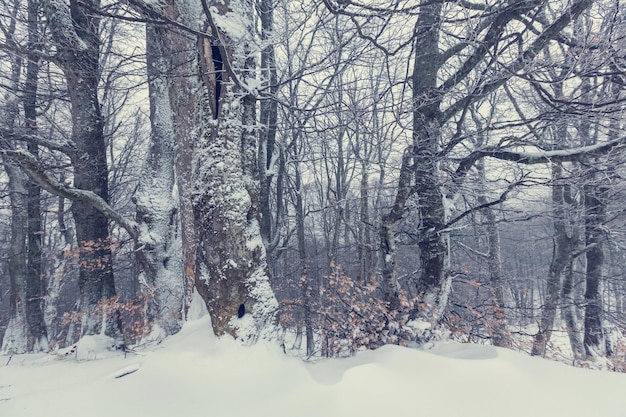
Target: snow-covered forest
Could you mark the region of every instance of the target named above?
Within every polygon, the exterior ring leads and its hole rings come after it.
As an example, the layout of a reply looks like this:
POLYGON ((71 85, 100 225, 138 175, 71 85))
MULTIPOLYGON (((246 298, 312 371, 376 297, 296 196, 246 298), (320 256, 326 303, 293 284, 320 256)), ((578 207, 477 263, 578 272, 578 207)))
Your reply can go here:
POLYGON ((626 157, 626 6, 617 0, 122 0, 0 0, 0 352, 5 355, 72 351, 79 341, 98 337, 111 349, 138 350, 178 334, 189 317, 193 299, 207 309, 214 336, 232 337, 246 347, 263 340, 304 358, 344 357, 386 345, 421 347, 445 341, 491 345, 587 367, 626 372, 626 201, 624 176, 626 157))

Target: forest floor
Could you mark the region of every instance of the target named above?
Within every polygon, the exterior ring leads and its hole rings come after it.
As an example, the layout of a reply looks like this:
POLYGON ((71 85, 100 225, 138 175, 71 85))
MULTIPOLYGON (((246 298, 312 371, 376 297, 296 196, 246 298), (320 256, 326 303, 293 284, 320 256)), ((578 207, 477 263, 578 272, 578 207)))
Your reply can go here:
POLYGON ((404 415, 411 416, 450 417, 581 416, 626 417, 626 374, 576 368, 505 349, 452 342, 438 342, 426 350, 387 346, 344 359, 327 359, 312 363, 286 355, 276 346, 260 343, 252 347, 243 347, 230 338, 217 339, 212 334, 209 320, 205 317, 187 323, 180 333, 140 353, 121 354, 100 349, 96 340, 79 347, 80 353, 0 357, 0 417, 98 417, 102 416, 193 417, 197 416, 234 417, 294 417, 305 416, 330 417, 404 415))

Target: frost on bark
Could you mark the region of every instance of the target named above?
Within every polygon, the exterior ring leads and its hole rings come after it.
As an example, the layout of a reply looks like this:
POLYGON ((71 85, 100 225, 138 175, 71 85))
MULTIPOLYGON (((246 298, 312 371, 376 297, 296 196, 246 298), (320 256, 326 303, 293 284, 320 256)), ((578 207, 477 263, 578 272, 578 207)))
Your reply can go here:
MULTIPOLYGON (((164 336, 176 333, 180 328, 186 291, 184 266, 191 250, 193 227, 189 231, 189 221, 185 222, 184 239, 181 235, 179 206, 183 206, 183 212, 189 204, 188 185, 190 166, 185 156, 193 145, 193 129, 191 125, 195 119, 197 103, 194 96, 194 86, 189 76, 195 69, 195 37, 163 25, 148 25, 146 31, 147 65, 150 106, 151 134, 148 157, 144 165, 139 187, 135 196, 137 220, 140 230, 136 253, 140 270, 139 278, 142 290, 147 297, 147 318, 153 325, 153 336, 164 336), (177 171, 180 175, 178 189, 175 184, 177 171), (177 149, 181 154, 177 167, 177 149), (182 246, 183 241, 187 242, 184 253, 182 246), (176 190, 182 200, 177 201, 176 190)), ((194 14, 181 2, 171 1, 160 11, 171 20, 190 19, 194 14)), ((193 276, 188 276, 189 286, 193 285, 193 276)))
POLYGON ((251 3, 231 1, 214 3, 211 9, 205 8, 212 32, 212 48, 201 48, 207 68, 222 68, 217 87, 206 86, 208 90, 220 93, 206 98, 202 139, 195 150, 194 192, 193 201, 198 241, 198 290, 207 304, 216 335, 229 334, 246 343, 253 343, 260 338, 277 339, 275 318, 278 305, 269 282, 265 248, 262 241, 258 221, 258 196, 256 124, 255 99, 247 89, 253 80, 253 61, 247 57, 248 37, 252 30, 249 14, 253 9, 251 3), (247 33, 229 30, 235 27, 246 27, 247 33), (215 103, 213 112, 210 104, 215 103), (231 19, 238 21, 235 26, 231 19))
MULTIPOLYGON (((84 5, 73 1, 69 6, 62 1, 48 0, 43 3, 50 30, 56 45, 57 61, 64 74, 71 107, 72 129, 71 137, 77 151, 72 158, 74 185, 78 189, 91 191, 108 203, 109 198, 108 183, 108 172, 103 127, 104 122, 97 92, 99 77, 99 18, 89 9, 98 9, 101 3, 96 0, 87 1, 84 5)), ((80 263, 79 275, 81 326, 82 336, 103 333, 116 338, 121 336, 121 324, 118 312, 102 306, 116 295, 114 282, 108 226, 108 218, 86 201, 74 201, 72 205, 80 263)))

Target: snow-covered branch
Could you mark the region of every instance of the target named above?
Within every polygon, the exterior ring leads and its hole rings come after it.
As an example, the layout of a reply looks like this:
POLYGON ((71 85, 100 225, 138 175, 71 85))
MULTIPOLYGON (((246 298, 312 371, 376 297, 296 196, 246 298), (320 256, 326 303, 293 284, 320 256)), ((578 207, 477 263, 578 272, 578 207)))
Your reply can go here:
POLYGON ((63 184, 48 174, 40 165, 35 156, 25 150, 17 150, 1 149, 0 155, 4 155, 17 162, 30 178, 40 186, 53 194, 72 200, 85 202, 91 205, 102 213, 108 218, 114 221, 127 231, 133 239, 139 238, 139 230, 137 224, 133 221, 127 219, 112 207, 103 199, 95 193, 91 191, 74 188, 63 184))
POLYGON ((71 14, 70 9, 64 1, 54 0, 48 0, 43 3, 47 18, 50 25, 56 29, 52 33, 59 45, 70 50, 81 51, 85 51, 90 48, 79 36, 76 31, 74 25, 74 19, 71 14))
POLYGON ((51 150, 58 151, 72 158, 77 156, 77 148, 71 141, 51 141, 31 133, 20 133, 19 131, 0 128, 0 137, 4 140, 14 140, 24 142, 26 142, 47 148, 51 150))
POLYGON ((477 150, 473 152, 461 161, 456 171, 456 178, 463 177, 480 158, 489 157, 501 160, 514 162, 527 165, 542 164, 553 162, 569 162, 578 161, 583 158, 603 155, 620 148, 626 145, 626 135, 612 140, 592 145, 569 149, 548 151, 526 152, 520 152, 497 149, 485 149, 477 150))

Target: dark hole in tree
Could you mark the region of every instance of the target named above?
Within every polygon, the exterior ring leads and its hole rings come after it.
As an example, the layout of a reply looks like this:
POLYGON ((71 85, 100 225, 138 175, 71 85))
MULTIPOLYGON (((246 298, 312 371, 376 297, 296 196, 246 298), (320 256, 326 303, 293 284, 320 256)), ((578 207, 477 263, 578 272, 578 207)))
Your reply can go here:
POLYGON ((240 304, 238 311, 238 318, 242 318, 245 314, 245 306, 244 304, 240 304))
POLYGON ((211 47, 211 53, 214 67, 215 71, 215 118, 218 119, 219 105, 219 100, 221 93, 222 74, 223 68, 223 62, 220 50, 216 45, 212 44, 211 47))

